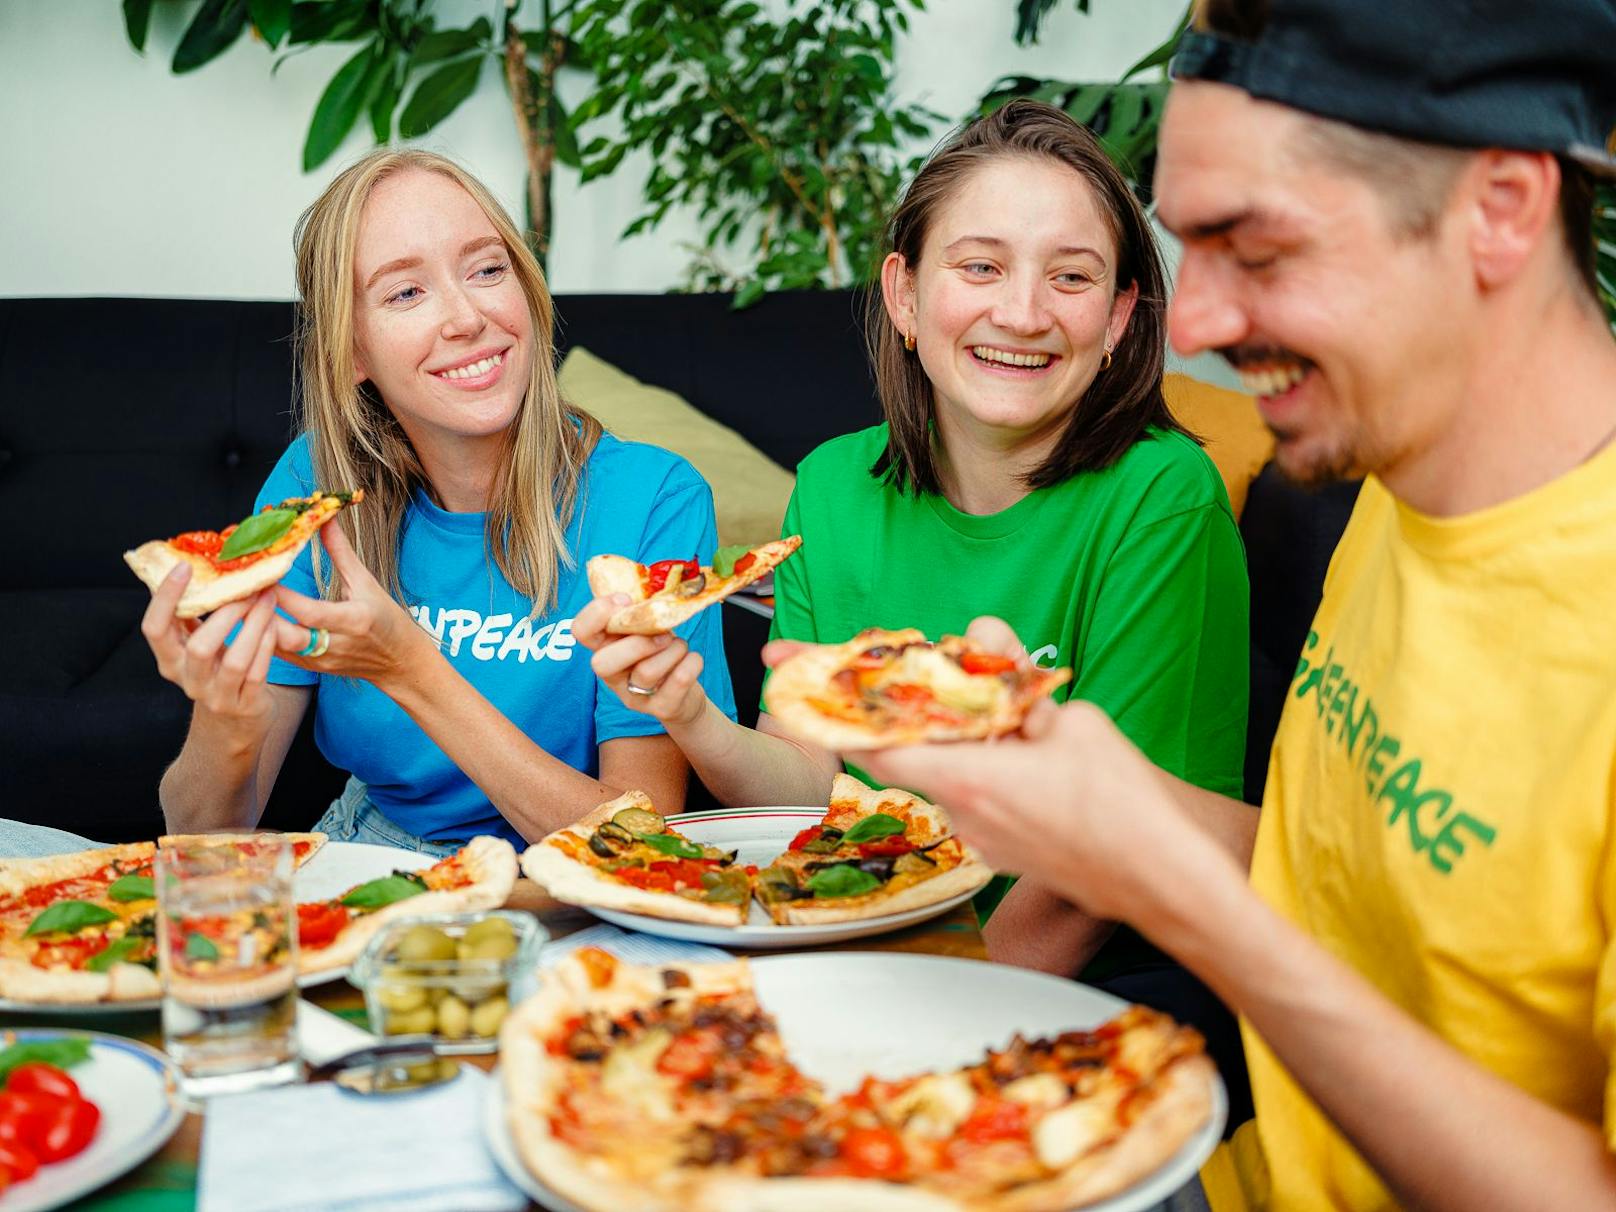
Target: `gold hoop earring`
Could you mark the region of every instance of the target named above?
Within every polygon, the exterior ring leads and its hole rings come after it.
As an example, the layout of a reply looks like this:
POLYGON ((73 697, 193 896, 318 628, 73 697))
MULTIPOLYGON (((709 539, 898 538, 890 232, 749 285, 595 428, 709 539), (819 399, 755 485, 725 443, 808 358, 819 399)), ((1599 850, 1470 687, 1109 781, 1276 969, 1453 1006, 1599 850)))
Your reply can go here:
POLYGON ((1108 347, 1103 352, 1099 365, 1099 371, 1103 372, 1109 369, 1112 364, 1113 359, 1112 352, 1108 347))
POLYGON ((903 346, 906 351, 913 352, 916 348, 916 340, 913 334, 905 334, 903 341, 903 346))

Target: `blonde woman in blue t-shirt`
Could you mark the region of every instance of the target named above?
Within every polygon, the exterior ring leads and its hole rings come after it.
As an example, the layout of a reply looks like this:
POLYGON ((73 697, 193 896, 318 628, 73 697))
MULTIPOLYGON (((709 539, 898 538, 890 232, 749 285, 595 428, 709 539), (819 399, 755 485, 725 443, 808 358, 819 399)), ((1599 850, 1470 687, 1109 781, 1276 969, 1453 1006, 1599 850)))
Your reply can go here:
MULTIPOLYGON (((618 441, 559 399, 553 373, 550 296, 520 233, 484 186, 447 159, 417 151, 377 151, 339 175, 305 214, 297 232, 303 430, 260 491, 260 505, 328 487, 365 490, 365 502, 322 531, 323 562, 307 549, 282 586, 220 609, 195 629, 175 616, 185 566, 157 590, 142 625, 162 673, 195 701, 188 740, 161 782, 161 802, 171 831, 248 827, 257 823, 295 732, 312 703, 321 750, 356 777, 319 824, 333 836, 445 852, 479 832, 535 839, 629 787, 644 787, 673 807, 683 801, 688 763, 657 722, 606 696, 572 646, 571 620, 590 598, 578 568, 591 554, 640 546, 711 552, 716 540, 710 491, 686 462, 662 450, 618 441)), ((717 620, 694 623, 690 640, 716 658, 722 652, 717 620)), ((715 658, 705 681, 718 703, 729 701, 727 669, 715 658)))

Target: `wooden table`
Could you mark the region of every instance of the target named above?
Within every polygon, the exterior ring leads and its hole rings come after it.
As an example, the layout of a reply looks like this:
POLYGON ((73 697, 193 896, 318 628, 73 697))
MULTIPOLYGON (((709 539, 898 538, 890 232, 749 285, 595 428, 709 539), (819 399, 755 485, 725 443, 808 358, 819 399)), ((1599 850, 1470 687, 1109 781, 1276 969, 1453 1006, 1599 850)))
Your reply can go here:
MULTIPOLYGON (((120 1212, 160 1212, 195 1207, 197 1164, 201 1147, 203 1116, 193 1113, 161 1151, 115 1183, 69 1206, 80 1212, 116 1209, 120 1212)), ((985 960, 987 955, 974 911, 968 901, 948 913, 897 932, 800 950, 804 952, 837 950, 917 953, 985 960)), ((8 1016, 7 1026, 80 1028, 126 1035, 160 1046, 160 1028, 155 1012, 125 1015, 63 1016, 8 1016)), ((599 922, 587 911, 552 900, 527 879, 520 879, 506 907, 534 913, 555 939, 599 922)), ((304 991, 304 999, 361 1026, 367 1026, 362 993, 339 979, 304 991)), ((486 1069, 493 1066, 498 1055, 464 1058, 486 1069)), ((780 952, 742 952, 758 955, 780 952)))

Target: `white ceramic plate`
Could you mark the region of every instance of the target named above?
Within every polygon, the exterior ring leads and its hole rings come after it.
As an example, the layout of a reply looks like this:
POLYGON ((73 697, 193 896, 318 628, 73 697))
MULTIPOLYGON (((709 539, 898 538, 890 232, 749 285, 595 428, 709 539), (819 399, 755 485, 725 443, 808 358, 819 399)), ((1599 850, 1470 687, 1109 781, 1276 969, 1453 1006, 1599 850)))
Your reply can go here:
MULTIPOLYGON (((757 901, 751 902, 748 920, 738 927, 676 921, 626 911, 589 906, 589 911, 618 926, 678 939, 731 947, 764 949, 798 947, 859 938, 903 928, 951 910, 974 895, 974 889, 919 909, 849 922, 806 925, 776 925, 757 901)), ((764 867, 785 850, 799 831, 823 821, 825 808, 782 807, 739 809, 668 817, 668 823, 693 842, 737 850, 737 864, 764 867)))
MULTIPOLYGON (((1005 1046, 1013 1035, 1040 1036, 1095 1027, 1123 1010, 1127 1003, 1085 985, 1036 972, 973 960, 909 954, 836 952, 759 958, 751 961, 760 1002, 776 1018, 788 1055, 834 1094, 853 1089, 865 1074, 890 1079, 975 1062, 987 1049, 1005 1046)), ((1228 1108, 1222 1082, 1214 1077, 1212 1117, 1164 1166, 1126 1191, 1085 1208, 1083 1212, 1138 1212, 1152 1208, 1189 1182, 1220 1139, 1228 1108)), ((507 1176, 544 1207, 560 1212, 583 1212, 548 1190, 530 1174, 517 1154, 506 1122, 502 1081, 494 1081, 484 1108, 484 1126, 491 1153, 507 1176)))
POLYGON ((39 1029, 0 1032, 0 1043, 80 1037, 90 1040, 91 1059, 68 1070, 85 1096, 99 1106, 102 1116, 95 1136, 85 1151, 63 1162, 42 1166, 33 1178, 13 1185, 0 1195, 0 1212, 33 1212, 58 1206, 102 1186, 143 1162, 170 1139, 186 1115, 177 1097, 172 1067, 162 1054, 140 1042, 94 1032, 39 1029))
MULTIPOLYGON (((391 874, 395 870, 420 870, 437 862, 434 857, 419 852, 363 843, 328 842, 294 876, 294 897, 299 903, 333 898, 359 884, 391 874)), ((96 1015, 152 1012, 160 1008, 160 999, 76 1004, 22 1002, 0 998, 0 1010, 21 1013, 61 1015, 96 1015)), ((299 977, 297 984, 303 988, 326 983, 346 976, 349 968, 341 967, 299 977)))

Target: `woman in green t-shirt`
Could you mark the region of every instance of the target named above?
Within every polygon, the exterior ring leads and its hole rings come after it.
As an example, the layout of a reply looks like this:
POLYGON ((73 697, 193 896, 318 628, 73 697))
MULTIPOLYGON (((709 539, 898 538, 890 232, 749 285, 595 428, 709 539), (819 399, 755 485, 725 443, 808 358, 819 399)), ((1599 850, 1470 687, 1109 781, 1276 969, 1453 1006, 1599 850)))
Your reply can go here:
MULTIPOLYGON (((1162 397, 1165 279, 1149 223, 1127 185, 1090 133, 1052 106, 1016 100, 955 134, 918 173, 889 224, 890 246, 867 327, 886 424, 827 442, 803 461, 783 530, 803 535, 803 549, 776 571, 774 637, 827 643, 844 641, 865 627, 918 627, 934 638, 987 613, 1008 620, 1040 667, 1072 666, 1070 694, 1097 702, 1153 761, 1187 780, 1223 794, 1240 795, 1247 705, 1248 587, 1242 547, 1222 482, 1209 458, 1172 418, 1162 397)), ((786 737, 765 712, 755 731, 735 724, 705 698, 697 682, 701 659, 672 636, 609 639, 600 629, 613 603, 597 600, 574 620, 574 636, 596 651, 594 669, 625 702, 662 720, 713 794, 729 805, 825 803, 838 757, 786 737)), ((1010 891, 985 927, 990 952, 999 960, 1073 975, 1090 964, 1112 930, 1041 887, 1024 882, 1010 891)))

